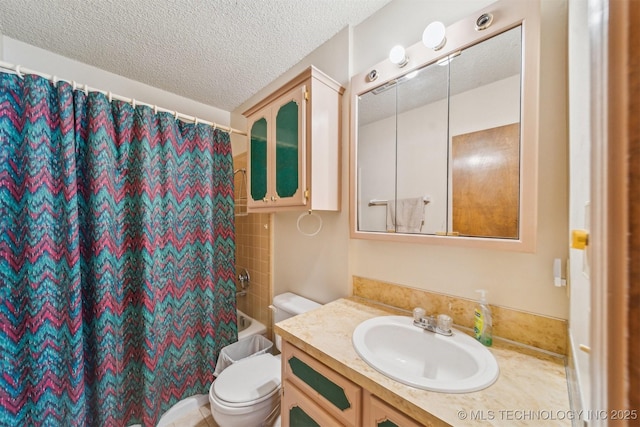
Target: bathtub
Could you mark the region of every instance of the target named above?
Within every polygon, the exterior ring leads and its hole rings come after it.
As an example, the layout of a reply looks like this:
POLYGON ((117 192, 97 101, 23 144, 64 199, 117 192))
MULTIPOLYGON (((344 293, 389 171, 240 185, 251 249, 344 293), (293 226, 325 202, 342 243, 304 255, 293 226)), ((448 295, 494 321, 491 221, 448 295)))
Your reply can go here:
MULTIPOLYGON (((209 405, 209 399, 208 394, 198 394, 184 399, 172 406, 161 418, 157 427, 167 427, 181 418, 191 413, 198 411, 201 406, 209 405)), ((241 311, 237 309, 238 339, 240 339, 254 335, 262 335, 266 334, 266 326, 255 319, 253 319, 241 311)))
POLYGON ((265 335, 267 330, 265 325, 255 319, 253 319, 241 311, 237 309, 238 336, 238 340, 247 337, 254 335, 265 335))

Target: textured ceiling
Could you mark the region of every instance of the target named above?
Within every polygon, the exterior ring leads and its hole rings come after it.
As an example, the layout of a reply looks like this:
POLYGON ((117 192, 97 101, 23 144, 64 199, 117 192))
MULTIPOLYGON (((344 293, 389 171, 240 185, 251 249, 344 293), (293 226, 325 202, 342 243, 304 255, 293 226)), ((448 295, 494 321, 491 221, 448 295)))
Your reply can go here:
POLYGON ((225 110, 231 111, 290 68, 349 24, 355 26, 391 0, 208 0, 1 0, 0 5, 0 32, 4 35, 82 62, 225 110))

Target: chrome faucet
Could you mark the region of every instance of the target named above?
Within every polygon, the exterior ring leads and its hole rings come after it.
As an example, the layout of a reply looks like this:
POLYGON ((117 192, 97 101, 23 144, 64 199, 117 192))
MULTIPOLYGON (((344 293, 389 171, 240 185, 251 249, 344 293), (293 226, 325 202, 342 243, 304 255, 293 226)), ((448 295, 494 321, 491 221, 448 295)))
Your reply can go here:
POLYGON ((446 336, 450 336, 453 334, 451 328, 452 321, 451 317, 445 314, 441 314, 436 317, 435 315, 426 316, 424 309, 418 307, 413 310, 413 325, 428 331, 446 336))
POLYGON ((247 294, 246 288, 247 289, 248 288, 250 280, 250 276, 248 270, 245 268, 239 268, 240 272, 238 273, 237 278, 239 282, 241 287, 241 291, 236 291, 236 297, 241 296, 246 296, 247 294))

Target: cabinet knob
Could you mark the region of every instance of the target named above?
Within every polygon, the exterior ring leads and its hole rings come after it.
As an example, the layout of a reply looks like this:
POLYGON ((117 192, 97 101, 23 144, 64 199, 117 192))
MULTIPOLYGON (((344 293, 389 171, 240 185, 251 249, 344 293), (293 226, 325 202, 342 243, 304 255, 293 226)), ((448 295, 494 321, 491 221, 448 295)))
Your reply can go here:
POLYGON ((271 201, 275 202, 276 200, 277 202, 277 197, 275 196, 271 196, 271 201))
POLYGON ((268 201, 267 197, 265 197, 261 200, 265 203, 269 202, 268 201))

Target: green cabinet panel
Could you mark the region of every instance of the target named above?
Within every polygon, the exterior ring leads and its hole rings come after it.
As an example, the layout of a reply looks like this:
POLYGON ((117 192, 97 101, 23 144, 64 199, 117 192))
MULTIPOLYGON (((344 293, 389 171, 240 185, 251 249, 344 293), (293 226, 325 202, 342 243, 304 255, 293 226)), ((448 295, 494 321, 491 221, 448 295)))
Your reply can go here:
POLYGON ((394 423, 387 419, 387 420, 377 423, 377 426, 380 427, 399 427, 398 425, 394 423))
POLYGON ((342 411, 349 409, 351 405, 345 393, 344 389, 333 382, 318 372, 296 357, 292 357, 288 361, 293 373, 336 407, 342 411))
POLYGON ((259 201, 266 197, 267 193, 267 121, 264 117, 254 122, 251 129, 250 138, 250 177, 250 183, 251 199, 259 201))
POLYGON ((292 197, 298 189, 299 181, 298 171, 299 159, 299 105, 294 101, 290 101, 279 108, 276 116, 275 125, 276 136, 275 155, 276 192, 279 197, 292 197))
POLYGON ((291 427, 320 427, 320 425, 307 414, 298 406, 295 406, 290 409, 289 414, 290 418, 289 422, 291 427))

